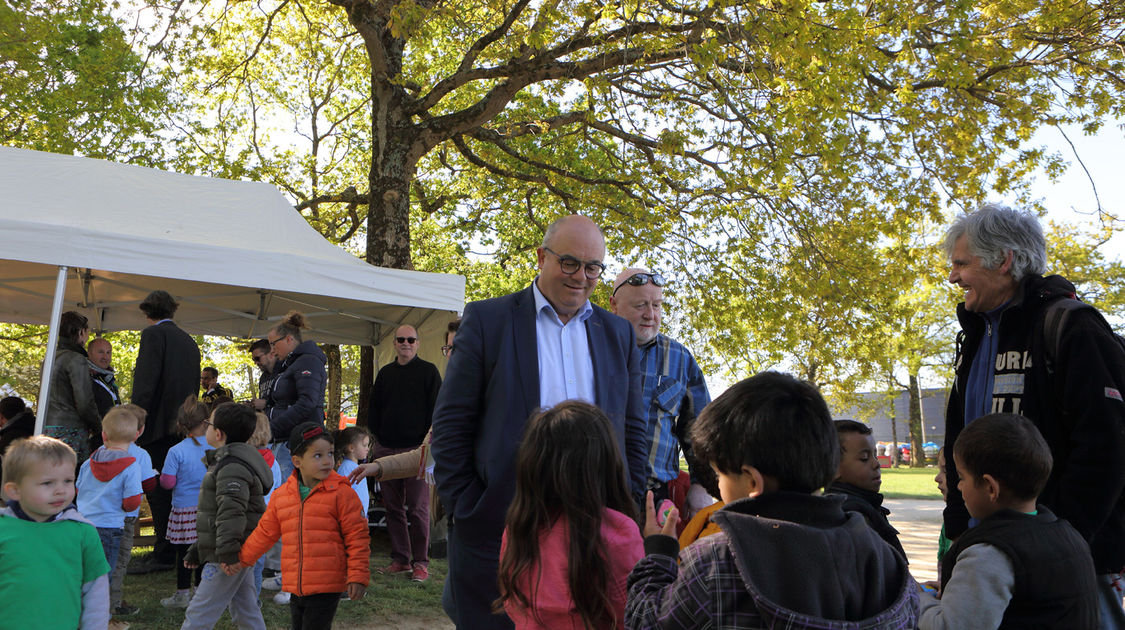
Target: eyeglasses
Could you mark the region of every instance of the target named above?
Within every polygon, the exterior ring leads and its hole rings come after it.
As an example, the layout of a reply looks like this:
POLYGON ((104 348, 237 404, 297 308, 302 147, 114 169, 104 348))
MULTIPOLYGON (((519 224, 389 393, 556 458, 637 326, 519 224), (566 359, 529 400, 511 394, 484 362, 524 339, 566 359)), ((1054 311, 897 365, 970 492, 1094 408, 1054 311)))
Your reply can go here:
POLYGON ((287 335, 278 338, 274 340, 268 340, 268 337, 267 339, 269 343, 271 348, 273 348, 276 344, 280 342, 287 337, 289 336, 287 335))
POLYGON ((651 281, 656 287, 662 287, 666 285, 666 280, 664 276, 657 272, 651 273, 646 273, 643 272, 634 274, 618 285, 611 295, 615 295, 620 288, 626 284, 633 286, 642 286, 647 284, 651 281))
POLYGON ((404 343, 413 344, 417 341, 417 337, 396 337, 395 339, 396 343, 404 343))
POLYGON ((256 363, 260 362, 266 356, 263 352, 263 354, 260 354, 252 355, 252 360, 256 363))
POLYGON ((442 354, 447 358, 451 355, 454 347, 453 345, 442 345, 441 350, 442 354))
POLYGON ((600 277, 606 268, 606 265, 596 261, 582 261, 570 255, 560 255, 547 247, 542 248, 555 256, 561 269, 565 274, 570 275, 576 273, 580 268, 584 268, 584 273, 587 279, 596 279, 600 277))

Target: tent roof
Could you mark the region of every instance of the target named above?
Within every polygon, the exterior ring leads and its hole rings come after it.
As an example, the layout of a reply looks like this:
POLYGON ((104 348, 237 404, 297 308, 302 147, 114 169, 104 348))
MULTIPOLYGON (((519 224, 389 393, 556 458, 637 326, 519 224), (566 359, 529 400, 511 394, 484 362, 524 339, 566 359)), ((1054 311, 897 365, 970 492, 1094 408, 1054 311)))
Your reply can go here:
POLYGON ((461 276, 379 268, 368 264, 331 243, 314 230, 272 185, 192 176, 93 159, 0 147, 0 319, 7 322, 47 324, 59 265, 70 267, 63 309, 84 311, 95 330, 141 329, 146 323, 137 306, 150 290, 165 289, 180 302, 175 321, 190 333, 239 337, 260 337, 290 309, 306 313, 313 328, 306 337, 328 343, 376 345, 401 322, 436 331, 443 329, 450 314, 463 308, 464 280, 461 276))

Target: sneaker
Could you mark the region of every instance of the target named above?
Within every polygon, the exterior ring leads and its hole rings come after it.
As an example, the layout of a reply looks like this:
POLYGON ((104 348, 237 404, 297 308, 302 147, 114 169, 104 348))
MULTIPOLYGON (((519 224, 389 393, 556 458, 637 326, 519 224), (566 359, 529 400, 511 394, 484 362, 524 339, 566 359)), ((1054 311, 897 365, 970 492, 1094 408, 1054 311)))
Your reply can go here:
POLYGON ((190 602, 192 595, 191 591, 177 591, 172 596, 162 599, 161 603, 164 607, 171 608, 187 608, 190 602))
POLYGON ((118 620, 112 620, 108 623, 107 630, 126 630, 130 627, 129 623, 118 620))
POLYGON ((283 587, 282 584, 282 577, 280 573, 275 576, 263 579, 262 584, 262 589, 268 590, 281 591, 283 587))
POLYGON ((427 567, 420 564, 415 564, 413 567, 411 578, 414 582, 425 582, 429 577, 429 573, 427 567))
POLYGON ((411 571, 411 566, 395 560, 388 566, 378 569, 378 572, 382 574, 393 574, 411 571))
POLYGON ((291 594, 287 592, 283 591, 279 591, 273 598, 274 603, 281 605, 286 605, 290 603, 291 594))
POLYGON ((123 602, 112 610, 112 616, 130 616, 139 612, 139 607, 129 605, 123 602))

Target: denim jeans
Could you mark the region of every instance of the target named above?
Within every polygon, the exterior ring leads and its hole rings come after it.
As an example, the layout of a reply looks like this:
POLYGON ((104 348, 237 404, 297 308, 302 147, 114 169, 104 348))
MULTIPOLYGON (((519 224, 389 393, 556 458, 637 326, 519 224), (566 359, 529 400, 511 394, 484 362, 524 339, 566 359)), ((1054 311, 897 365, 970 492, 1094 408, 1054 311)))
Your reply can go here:
POLYGON ((101 541, 107 562, 110 567, 111 571, 116 564, 120 543, 124 532, 124 528, 108 528, 96 527, 101 541))
POLYGON ((116 560, 113 564, 110 581, 110 597, 111 611, 120 606, 123 598, 123 582, 131 556, 136 523, 139 517, 133 516, 127 516, 118 548, 118 552, 116 560))

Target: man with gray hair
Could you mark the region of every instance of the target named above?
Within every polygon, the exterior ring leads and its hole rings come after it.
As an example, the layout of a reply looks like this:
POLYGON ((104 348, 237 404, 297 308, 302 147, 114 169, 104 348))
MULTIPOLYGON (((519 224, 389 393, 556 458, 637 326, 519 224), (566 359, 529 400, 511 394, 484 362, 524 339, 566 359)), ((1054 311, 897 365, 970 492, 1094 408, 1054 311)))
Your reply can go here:
MULTIPOLYGON (((1016 413, 1033 421, 1049 444, 1054 462, 1052 473, 1038 501, 1073 525, 1089 542, 1100 586, 1100 628, 1125 628, 1125 612, 1122 607, 1122 572, 1125 567, 1125 403, 1121 397, 1125 382, 1125 352, 1099 311, 1076 300, 1074 285, 1058 275, 1045 276, 1046 246, 1042 230, 1035 215, 988 203, 974 212, 959 216, 946 233, 943 247, 951 263, 950 282, 964 290, 964 302, 957 307, 962 330, 957 337, 956 375, 947 408, 945 452, 949 490, 944 517, 947 536, 955 539, 970 526, 970 518, 958 485, 959 477, 952 453, 958 436, 967 423, 989 413, 1016 413)), ((1028 580, 1051 580, 1051 575, 1031 575, 1028 580)), ((1018 544, 1034 546, 1035 541, 1013 541, 1018 544)))
POLYGON ((665 499, 671 499, 682 514, 689 515, 713 503, 697 476, 710 474, 706 461, 700 466, 691 455, 686 439, 692 422, 698 414, 710 401, 710 395, 702 372, 690 351, 680 343, 660 332, 663 304, 663 288, 667 281, 662 274, 639 268, 626 268, 615 279, 610 300, 611 312, 629 321, 633 328, 640 355, 642 403, 646 414, 646 443, 649 448, 646 464, 646 488, 653 491, 655 506, 665 499), (691 486, 679 488, 681 446, 685 452, 690 474, 691 486))

